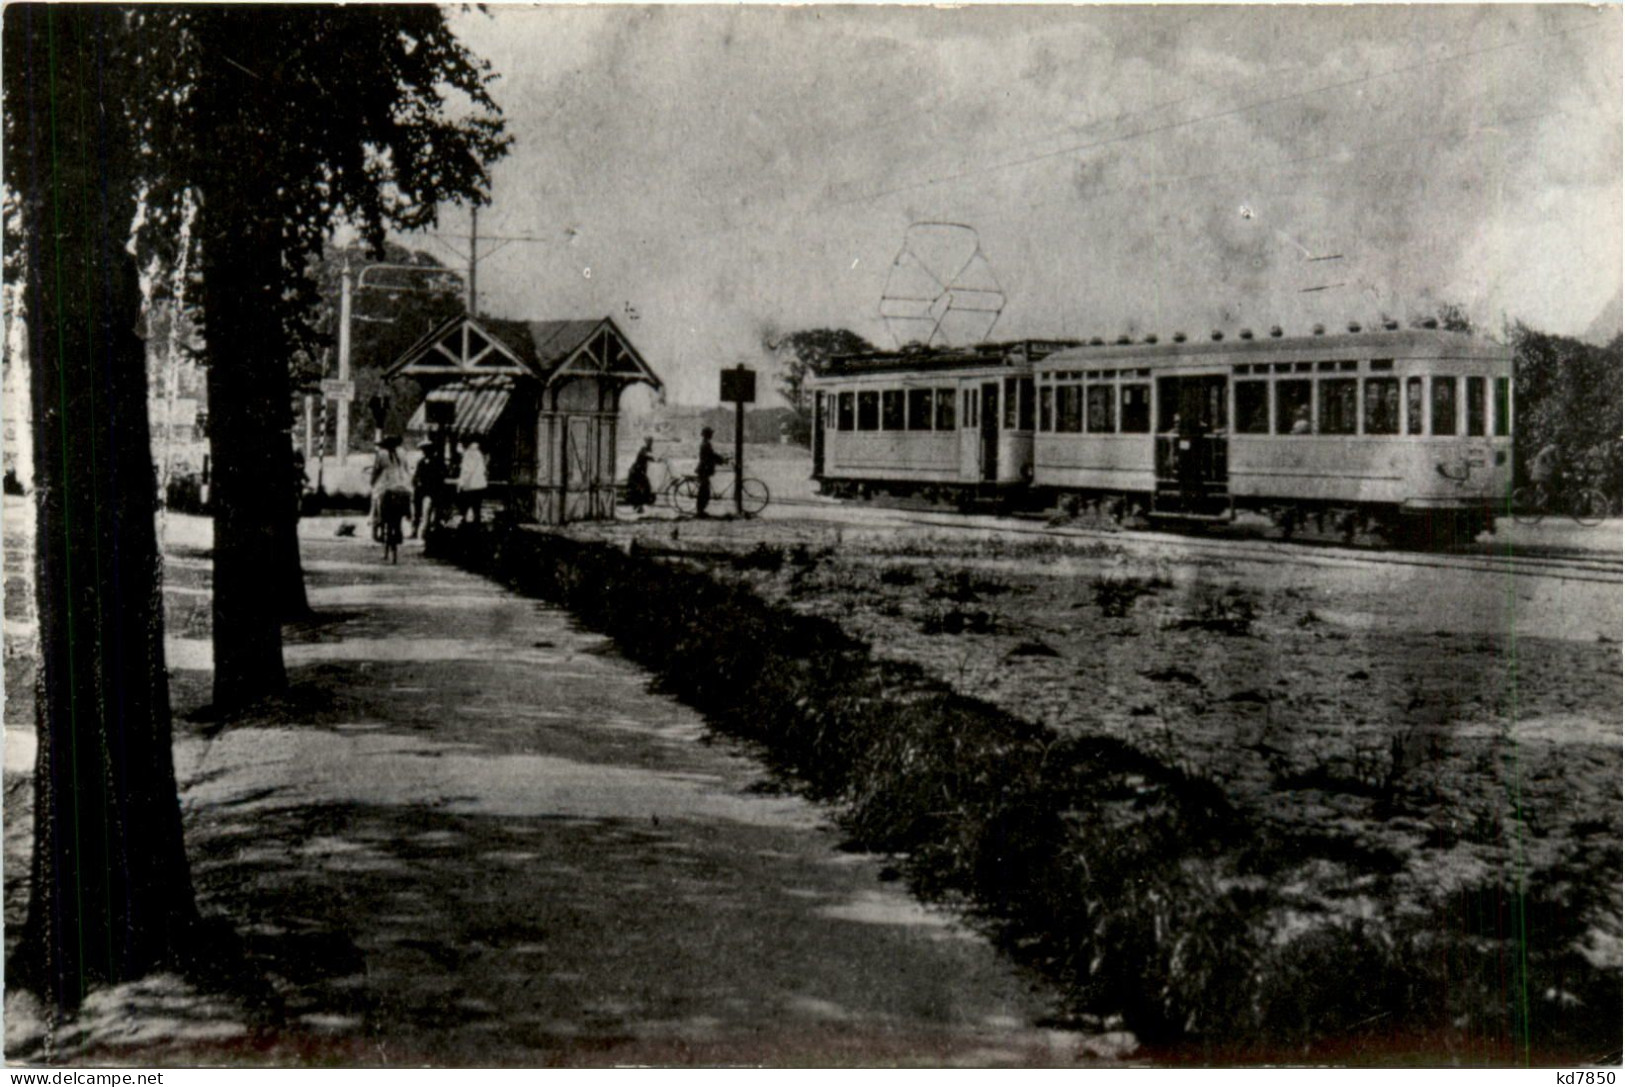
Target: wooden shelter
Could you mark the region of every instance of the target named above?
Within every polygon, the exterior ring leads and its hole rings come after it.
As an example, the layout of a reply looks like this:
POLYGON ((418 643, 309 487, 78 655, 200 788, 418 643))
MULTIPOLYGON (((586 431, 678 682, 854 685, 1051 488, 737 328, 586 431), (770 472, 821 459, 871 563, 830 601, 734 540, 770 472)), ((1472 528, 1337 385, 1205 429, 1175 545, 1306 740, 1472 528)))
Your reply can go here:
POLYGON ((660 380, 610 317, 584 320, 515 321, 457 315, 435 327, 385 369, 386 378, 412 378, 427 394, 408 424, 408 430, 448 441, 479 440, 487 458, 492 491, 518 519, 548 524, 613 518, 616 492, 616 438, 620 394, 629 385, 643 383, 661 389, 660 380))

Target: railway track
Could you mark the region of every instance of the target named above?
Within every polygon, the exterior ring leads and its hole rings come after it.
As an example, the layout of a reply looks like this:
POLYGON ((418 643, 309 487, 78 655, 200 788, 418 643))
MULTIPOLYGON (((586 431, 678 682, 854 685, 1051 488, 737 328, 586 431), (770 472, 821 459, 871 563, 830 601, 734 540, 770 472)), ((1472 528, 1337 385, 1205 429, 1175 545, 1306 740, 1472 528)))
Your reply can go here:
POLYGON ((1183 553, 1242 561, 1320 566, 1403 566, 1517 577, 1539 577, 1564 581, 1620 585, 1625 575, 1620 554, 1477 544, 1474 551, 1423 552, 1325 542, 1302 538, 1290 542, 1258 539, 1229 539, 1189 533, 1044 524, 1013 517, 978 514, 956 514, 872 505, 852 506, 811 498, 776 500, 773 508, 790 507, 780 513, 794 517, 815 510, 826 517, 863 527, 921 527, 1017 537, 1128 542, 1177 547, 1183 553))

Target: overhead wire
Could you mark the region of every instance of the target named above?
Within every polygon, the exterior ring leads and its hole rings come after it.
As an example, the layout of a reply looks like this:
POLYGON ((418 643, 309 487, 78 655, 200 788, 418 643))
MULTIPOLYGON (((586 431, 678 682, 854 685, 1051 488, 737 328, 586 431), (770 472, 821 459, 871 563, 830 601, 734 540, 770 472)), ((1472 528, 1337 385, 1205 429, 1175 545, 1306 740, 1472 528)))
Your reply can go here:
MULTIPOLYGON (((1270 97, 1191 118, 1187 118, 1003 162, 997 162, 932 179, 895 186, 853 197, 816 201, 796 214, 803 218, 861 204, 871 204, 900 193, 958 181, 1031 164, 1090 149, 1123 144, 1168 132, 1235 116, 1287 102, 1355 87, 1409 72, 1511 50, 1536 48, 1552 40, 1566 38, 1594 28, 1589 24, 1501 42, 1440 57, 1433 57, 1364 75, 1270 97)), ((716 240, 750 229, 771 225, 771 219, 755 218, 723 227, 691 231, 670 240, 681 243, 701 238, 716 240)), ((1160 111, 1169 103, 1123 113, 1111 119, 1113 123, 1160 111)), ((1194 95, 1173 101, 1177 103, 1207 96, 1194 95)), ((1243 82, 1244 86, 1265 80, 1243 82)))
POLYGON ((987 173, 1029 165, 1065 155, 1096 149, 1234 116, 1320 94, 1343 90, 1429 67, 1458 62, 1511 49, 1521 48, 1591 30, 1590 26, 1577 26, 1529 38, 1416 62, 1350 79, 1342 80, 1266 98, 1222 110, 1093 141, 1071 145, 1037 154, 963 170, 957 173, 899 185, 835 202, 836 207, 868 202, 938 184, 944 184, 987 173))

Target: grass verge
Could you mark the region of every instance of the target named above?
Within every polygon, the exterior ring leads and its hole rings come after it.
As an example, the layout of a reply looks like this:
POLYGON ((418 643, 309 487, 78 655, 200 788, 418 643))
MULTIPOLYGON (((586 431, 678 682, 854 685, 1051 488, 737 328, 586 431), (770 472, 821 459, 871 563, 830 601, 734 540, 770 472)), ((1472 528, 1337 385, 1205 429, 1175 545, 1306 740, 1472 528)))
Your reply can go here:
MULTIPOLYGON (((835 807, 855 846, 900 854, 911 885, 924 896, 957 901, 1004 950, 1058 984, 1075 1013, 1097 1023, 1116 1015, 1166 1061, 1330 1060, 1351 1063, 1574 1064, 1618 1059, 1620 992, 1619 973, 1592 968, 1577 948, 1584 909, 1555 888, 1482 887, 1448 902, 1408 904, 1379 893, 1388 870, 1349 843, 1315 830, 1273 840, 1234 811, 1217 784, 1108 737, 1066 738, 947 688, 918 669, 878 659, 834 623, 773 607, 725 573, 562 535, 523 532, 445 543, 448 556, 571 609, 585 625, 613 636, 627 656, 653 671, 667 691, 705 712, 718 730, 759 743, 767 758, 835 807), (1320 915, 1290 892, 1292 873, 1319 862, 1365 868, 1373 906, 1366 917, 1320 915)), ((1215 600, 1210 619, 1227 633, 1251 620, 1229 600, 1215 600)))

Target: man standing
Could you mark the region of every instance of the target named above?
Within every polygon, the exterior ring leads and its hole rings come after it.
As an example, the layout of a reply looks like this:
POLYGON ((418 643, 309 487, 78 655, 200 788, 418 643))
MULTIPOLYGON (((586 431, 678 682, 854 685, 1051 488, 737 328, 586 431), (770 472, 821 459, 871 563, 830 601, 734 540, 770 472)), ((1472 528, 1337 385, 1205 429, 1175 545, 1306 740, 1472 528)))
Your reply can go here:
POLYGON ((420 444, 420 457, 413 472, 413 503, 412 534, 415 538, 424 527, 423 520, 424 510, 427 503, 431 521, 442 516, 443 511, 437 508, 441 501, 441 491, 445 484, 446 470, 438 445, 432 441, 420 444))
POLYGON ((715 451, 711 443, 713 429, 705 426, 702 430, 702 437, 696 474, 698 480, 697 517, 704 518, 708 516, 706 511, 712 496, 711 481, 718 467, 727 463, 727 457, 715 451))

